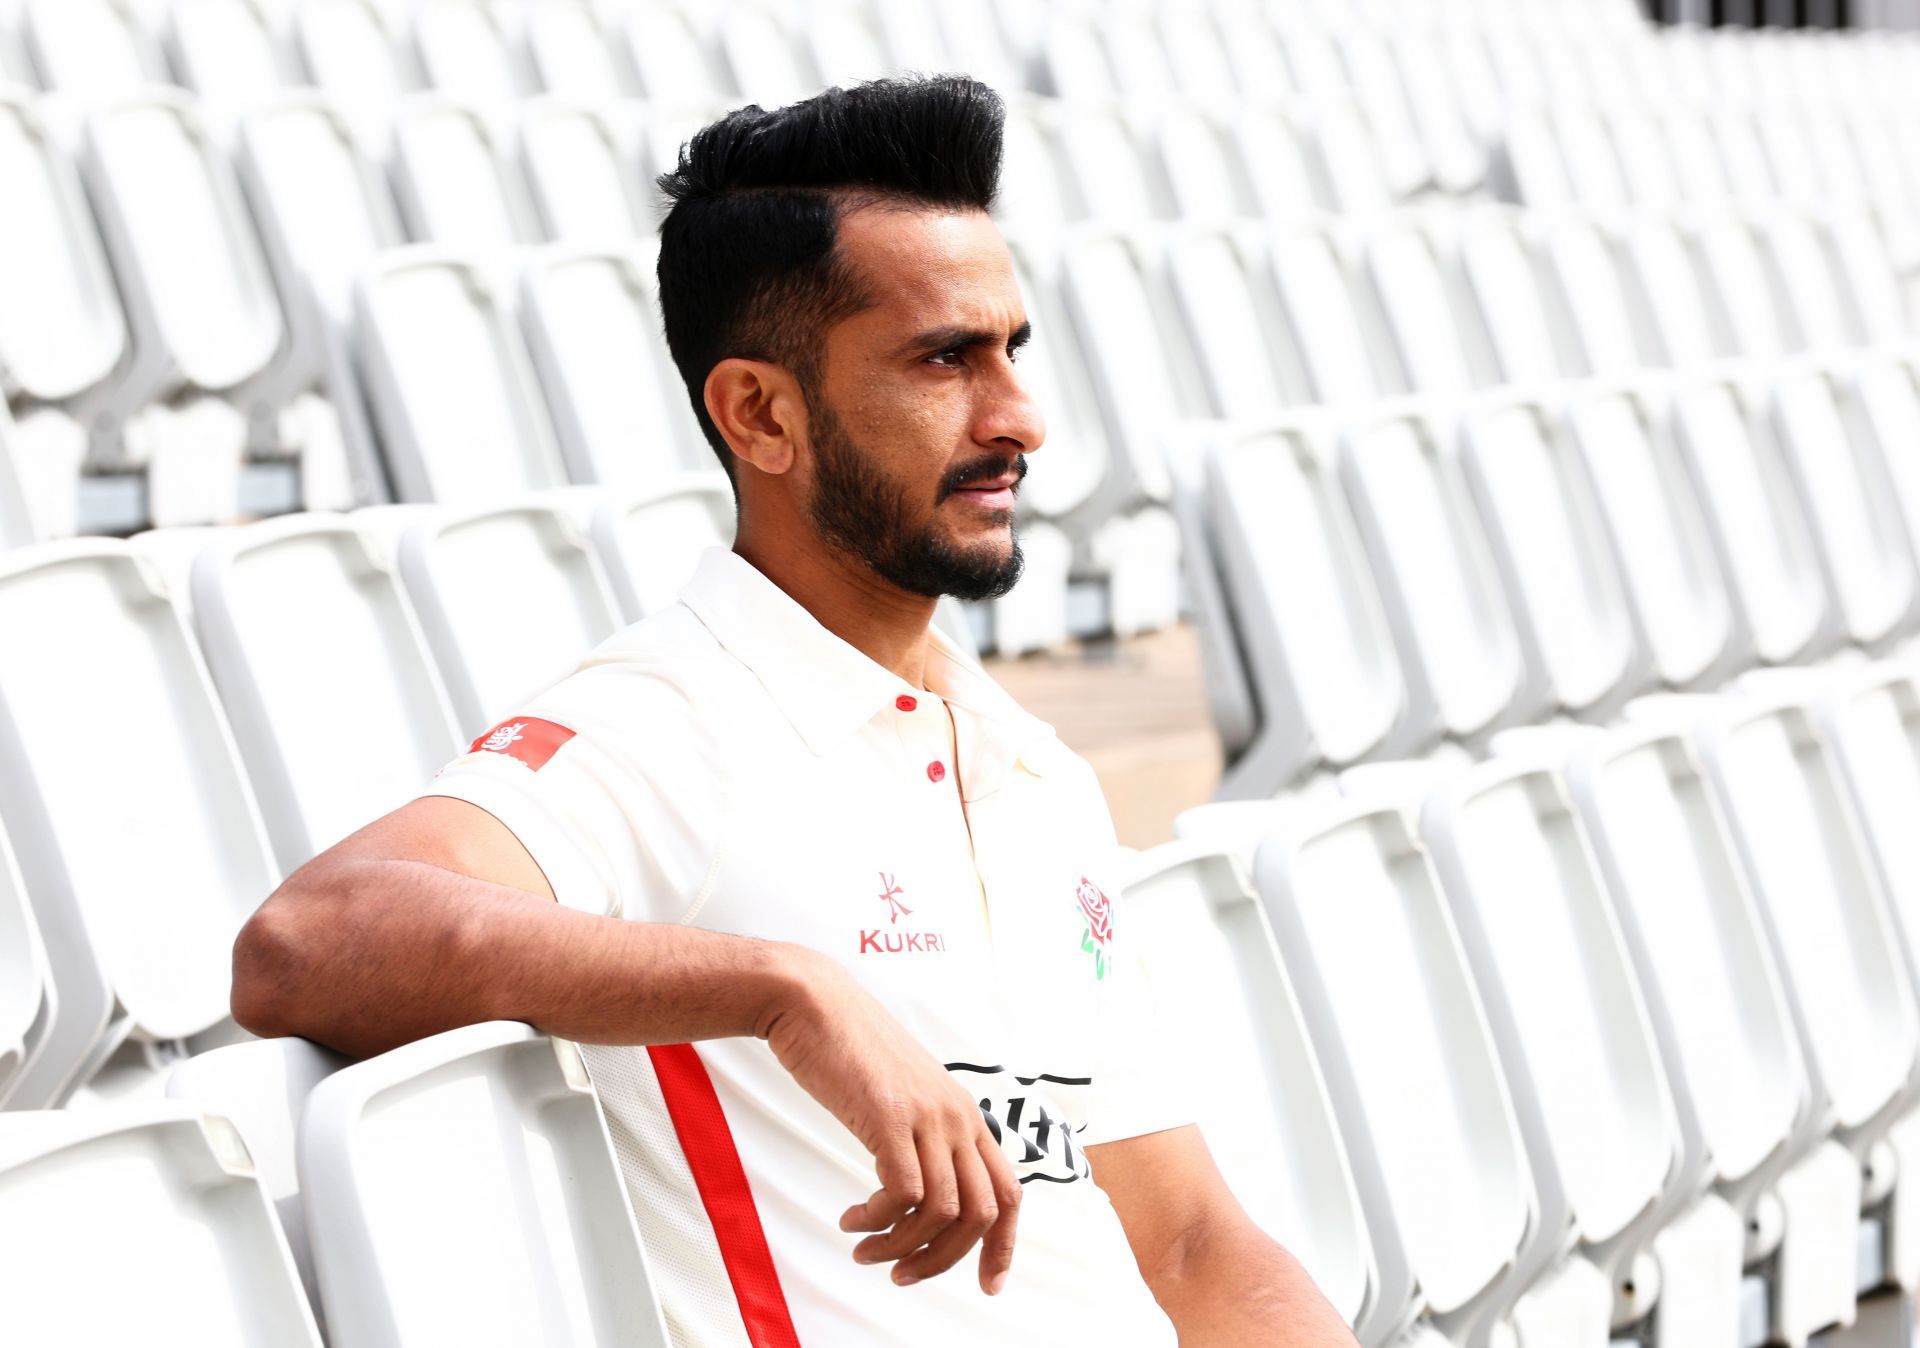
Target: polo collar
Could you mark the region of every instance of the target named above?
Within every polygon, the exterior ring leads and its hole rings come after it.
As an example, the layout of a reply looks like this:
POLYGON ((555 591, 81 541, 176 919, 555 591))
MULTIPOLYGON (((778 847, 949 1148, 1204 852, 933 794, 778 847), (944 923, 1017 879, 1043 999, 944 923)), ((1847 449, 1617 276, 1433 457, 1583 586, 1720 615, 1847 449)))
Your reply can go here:
MULTIPOLYGON (((810 612, 738 554, 720 546, 704 551, 695 572, 679 597, 726 650, 750 669, 814 754, 825 754, 903 696, 916 696, 921 692, 824 627, 810 612)), ((988 722, 1017 747, 1054 734, 1052 728, 1023 709, 943 633, 935 627, 926 671, 929 690, 988 722)))

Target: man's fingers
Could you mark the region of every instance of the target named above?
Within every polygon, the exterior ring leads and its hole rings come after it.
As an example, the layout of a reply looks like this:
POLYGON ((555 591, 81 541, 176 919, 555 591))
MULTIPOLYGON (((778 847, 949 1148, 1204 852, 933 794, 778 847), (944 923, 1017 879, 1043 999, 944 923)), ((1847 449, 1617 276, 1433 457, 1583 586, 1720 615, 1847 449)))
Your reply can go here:
POLYGON ((888 1141, 876 1155, 876 1175, 883 1186, 864 1203, 849 1208, 840 1219, 841 1230, 849 1232, 880 1232, 893 1227, 922 1202, 925 1195, 925 1185, 918 1151, 911 1131, 903 1130, 896 1138, 888 1141))
POLYGON ((982 1139, 978 1148, 995 1197, 997 1215, 982 1237, 979 1270, 980 1287, 989 1295, 997 1295, 1004 1285, 1012 1259, 1019 1211, 1024 1195, 1024 1190, 1005 1155, 990 1139, 982 1139))
POLYGON ((857 1262, 874 1263, 895 1261, 913 1253, 933 1239, 959 1217, 960 1203, 952 1152, 930 1147, 920 1154, 920 1170, 924 1183, 925 1196, 916 1209, 885 1233, 870 1236, 856 1245, 853 1254, 857 1262))
POLYGON ((959 1262, 997 1220, 998 1207, 990 1176, 977 1147, 964 1145, 952 1156, 960 1207, 957 1218, 920 1250, 903 1259, 895 1269, 893 1278, 896 1283, 904 1285, 943 1273, 959 1262))

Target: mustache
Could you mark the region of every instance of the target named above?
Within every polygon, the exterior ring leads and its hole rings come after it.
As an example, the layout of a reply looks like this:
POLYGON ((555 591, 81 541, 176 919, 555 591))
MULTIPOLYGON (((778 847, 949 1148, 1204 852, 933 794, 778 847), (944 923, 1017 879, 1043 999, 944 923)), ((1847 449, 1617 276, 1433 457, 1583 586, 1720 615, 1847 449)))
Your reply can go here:
POLYGON ((1015 457, 1010 464, 1003 459, 989 457, 973 461, 950 470, 942 479, 936 503, 945 501, 953 494, 976 483, 1000 477, 1010 472, 1014 475, 1013 489, 1017 496, 1020 483, 1028 473, 1027 457, 1022 454, 1015 457))

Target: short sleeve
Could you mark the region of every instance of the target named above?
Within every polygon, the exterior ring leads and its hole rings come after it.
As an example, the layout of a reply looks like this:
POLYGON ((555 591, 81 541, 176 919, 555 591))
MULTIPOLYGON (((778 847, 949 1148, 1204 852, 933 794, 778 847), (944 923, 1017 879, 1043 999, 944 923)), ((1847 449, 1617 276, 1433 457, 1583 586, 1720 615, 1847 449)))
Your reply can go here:
POLYGON ((724 788, 711 752, 686 702, 658 680, 627 668, 597 667, 576 674, 530 702, 524 712, 504 719, 438 773, 420 794, 461 799, 488 812, 516 836, 546 877, 560 903, 583 911, 650 921, 677 921, 696 902, 713 867, 724 817, 724 788))
POLYGON ((1122 911, 1115 924, 1116 955, 1101 986, 1101 1039, 1085 1143, 1099 1144, 1160 1131, 1194 1122, 1191 1093, 1182 1087, 1180 1068, 1162 1018, 1156 1012, 1151 982, 1135 948, 1127 942, 1122 911))

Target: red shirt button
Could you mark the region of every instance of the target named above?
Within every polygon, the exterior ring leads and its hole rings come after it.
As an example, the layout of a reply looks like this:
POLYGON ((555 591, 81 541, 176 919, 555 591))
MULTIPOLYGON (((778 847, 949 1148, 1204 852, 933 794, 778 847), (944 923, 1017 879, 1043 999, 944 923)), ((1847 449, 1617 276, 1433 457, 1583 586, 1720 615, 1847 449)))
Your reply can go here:
POLYGON ((930 781, 937 783, 942 781, 947 773, 944 764, 938 761, 930 762, 927 768, 927 775, 930 781))
POLYGON ((900 711, 910 712, 916 709, 918 701, 912 696, 903 694, 896 698, 895 705, 900 711))

